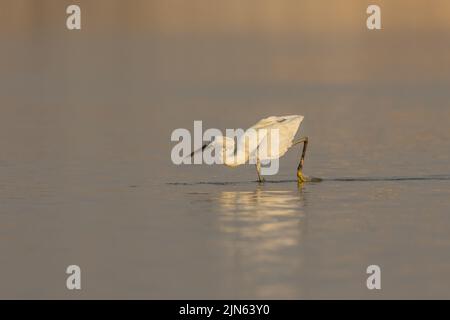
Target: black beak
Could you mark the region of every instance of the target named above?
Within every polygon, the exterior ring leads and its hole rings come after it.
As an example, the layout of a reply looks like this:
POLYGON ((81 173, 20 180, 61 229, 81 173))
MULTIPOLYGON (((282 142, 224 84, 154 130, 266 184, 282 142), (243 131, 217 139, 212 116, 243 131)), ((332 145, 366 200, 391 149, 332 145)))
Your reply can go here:
MULTIPOLYGON (((192 158, 193 157, 195 153, 200 151, 200 149, 194 151, 188 156, 192 158)), ((201 149, 202 153, 203 151, 208 145, 209 144, 204 144, 201 149)))

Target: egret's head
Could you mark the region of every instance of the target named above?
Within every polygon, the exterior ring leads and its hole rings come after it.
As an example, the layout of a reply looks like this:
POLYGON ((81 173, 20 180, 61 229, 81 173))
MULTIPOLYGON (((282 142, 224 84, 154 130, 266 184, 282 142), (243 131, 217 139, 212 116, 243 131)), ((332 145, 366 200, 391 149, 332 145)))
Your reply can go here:
POLYGON ((232 138, 224 136, 216 136, 213 142, 215 145, 220 147, 222 152, 224 153, 228 153, 232 151, 234 152, 235 145, 235 141, 232 138))
POLYGON ((233 139, 228 137, 218 135, 214 137, 211 143, 206 143, 200 148, 192 152, 188 157, 193 158, 198 154, 202 154, 203 159, 207 164, 220 163, 229 163, 229 159, 233 157, 234 153, 234 148, 235 144, 233 139))
POLYGON ((214 145, 216 154, 219 159, 225 164, 230 165, 234 162, 235 162, 234 156, 235 148, 235 142, 232 138, 224 136, 216 136, 211 144, 214 145))

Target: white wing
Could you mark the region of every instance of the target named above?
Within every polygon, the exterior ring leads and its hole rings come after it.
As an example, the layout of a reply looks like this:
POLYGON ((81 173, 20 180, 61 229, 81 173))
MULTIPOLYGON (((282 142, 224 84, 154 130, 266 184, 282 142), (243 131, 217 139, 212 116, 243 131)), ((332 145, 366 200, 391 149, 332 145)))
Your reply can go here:
POLYGON ((291 146, 294 138, 304 117, 300 115, 292 115, 288 116, 272 116, 261 120, 246 131, 246 133, 253 129, 258 133, 258 139, 259 143, 257 148, 252 148, 249 150, 250 154, 250 158, 256 156, 261 160, 276 159, 284 155, 291 146), (271 137, 275 137, 270 131, 274 129, 278 130, 279 135, 278 148, 272 148, 272 142, 271 137))

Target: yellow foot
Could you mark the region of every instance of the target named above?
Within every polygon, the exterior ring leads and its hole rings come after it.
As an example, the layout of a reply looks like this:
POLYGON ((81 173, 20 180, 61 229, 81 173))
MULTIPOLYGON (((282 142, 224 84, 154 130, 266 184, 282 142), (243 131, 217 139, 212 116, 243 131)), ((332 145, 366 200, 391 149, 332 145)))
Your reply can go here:
POLYGON ((302 183, 305 182, 304 177, 301 170, 297 170, 297 173, 298 183, 302 183))
POLYGON ((320 178, 315 177, 311 177, 304 175, 303 174, 301 170, 298 170, 297 173, 298 183, 311 182, 319 182, 323 180, 320 178))
POLYGON ((303 183, 309 181, 310 181, 309 177, 308 177, 304 175, 303 174, 301 170, 297 170, 297 175, 298 181, 299 183, 303 183))

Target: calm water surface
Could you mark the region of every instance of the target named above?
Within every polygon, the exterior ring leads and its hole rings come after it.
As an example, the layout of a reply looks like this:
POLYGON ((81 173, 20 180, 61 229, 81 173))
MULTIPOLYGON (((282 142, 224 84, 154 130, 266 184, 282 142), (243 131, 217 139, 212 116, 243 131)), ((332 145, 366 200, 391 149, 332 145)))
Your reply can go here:
POLYGON ((338 34, 328 37, 280 37, 205 35, 201 37, 144 37, 118 34, 114 37, 65 36, 38 32, 30 35, 4 39, 8 45, 2 46, 0 84, 2 92, 0 126, 0 298, 450 298, 450 139, 449 48, 447 33, 419 33, 347 36, 338 34), (279 175, 268 177, 266 184, 257 184, 254 166, 231 169, 219 166, 174 166, 170 159, 170 133, 177 128, 192 128, 194 120, 204 120, 204 128, 246 128, 265 116, 299 114, 306 116, 299 134, 311 137, 304 173, 324 178, 323 182, 298 186, 294 179, 300 150, 293 149, 282 159, 279 175), (82 268, 82 291, 70 293, 65 287, 65 267, 74 263, 82 268), (382 268, 382 290, 376 293, 366 289, 366 268, 373 263, 382 268))

